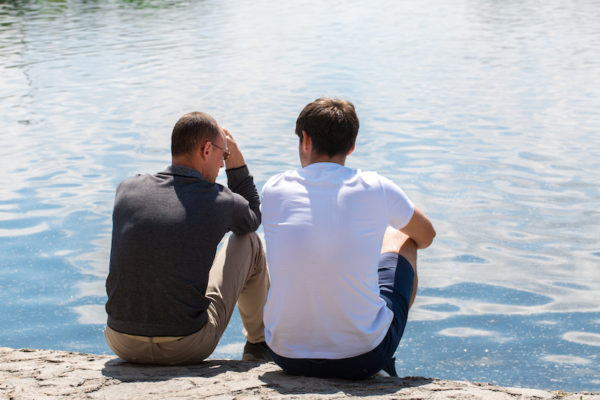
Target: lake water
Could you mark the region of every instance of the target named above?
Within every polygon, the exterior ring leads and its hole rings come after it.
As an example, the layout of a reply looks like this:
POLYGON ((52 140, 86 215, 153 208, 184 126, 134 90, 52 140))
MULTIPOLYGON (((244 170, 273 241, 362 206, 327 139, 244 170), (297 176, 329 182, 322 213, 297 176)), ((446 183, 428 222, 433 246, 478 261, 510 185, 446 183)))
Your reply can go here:
MULTIPOLYGON (((271 174, 298 167, 295 120, 303 105, 320 96, 343 97, 355 102, 361 123, 356 152, 348 159, 348 166, 378 171, 396 181, 432 219, 439 233, 433 246, 419 254, 420 291, 397 355, 399 374, 493 382, 504 385, 553 389, 600 391, 600 47, 600 0, 530 0, 316 1, 52 0, 0 0, 0 157, 3 173, 0 179, 0 346, 46 348, 109 354, 103 335, 105 293, 114 191, 119 181, 135 173, 161 171, 170 161, 169 147, 171 127, 185 111, 208 111, 236 136, 260 190, 271 174)), ((243 344, 240 319, 236 314, 214 356, 239 359, 243 344)))

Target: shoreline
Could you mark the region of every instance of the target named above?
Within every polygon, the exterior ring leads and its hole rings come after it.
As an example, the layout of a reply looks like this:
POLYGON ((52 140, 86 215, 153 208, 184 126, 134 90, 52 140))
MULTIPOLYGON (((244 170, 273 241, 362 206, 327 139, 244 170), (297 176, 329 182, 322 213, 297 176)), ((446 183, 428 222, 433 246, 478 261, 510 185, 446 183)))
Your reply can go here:
POLYGON ((376 377, 361 381, 299 377, 287 375, 273 363, 263 364, 233 360, 210 359, 201 364, 185 366, 147 366, 127 363, 115 356, 48 350, 0 348, 0 399, 76 398, 81 399, 154 399, 177 398, 235 399, 244 398, 284 399, 336 399, 340 398, 399 399, 535 399, 600 400, 600 394, 583 392, 573 393, 522 388, 501 387, 494 384, 457 381, 419 377, 388 378, 376 377))

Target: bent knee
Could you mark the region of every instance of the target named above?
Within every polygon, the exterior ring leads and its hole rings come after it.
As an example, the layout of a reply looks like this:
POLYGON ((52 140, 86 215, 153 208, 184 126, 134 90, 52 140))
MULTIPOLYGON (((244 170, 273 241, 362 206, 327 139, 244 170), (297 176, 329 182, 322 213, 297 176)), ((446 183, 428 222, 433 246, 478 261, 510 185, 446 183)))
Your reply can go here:
POLYGON ((260 236, 255 232, 250 232, 245 234, 241 234, 231 233, 228 239, 228 246, 235 245, 233 246, 245 245, 249 245, 253 248, 262 248, 262 242, 260 236))
POLYGON ((409 261, 415 271, 416 271, 417 252, 418 247, 414 240, 404 233, 391 227, 388 227, 385 232, 381 250, 381 254, 387 252, 400 254, 409 261))

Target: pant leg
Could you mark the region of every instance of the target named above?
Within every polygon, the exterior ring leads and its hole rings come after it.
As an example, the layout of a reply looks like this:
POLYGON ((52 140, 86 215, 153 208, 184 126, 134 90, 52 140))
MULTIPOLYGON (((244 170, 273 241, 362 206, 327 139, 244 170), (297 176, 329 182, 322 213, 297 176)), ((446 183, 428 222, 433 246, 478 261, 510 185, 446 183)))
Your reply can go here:
POLYGON ((404 327, 406 323, 410 306, 410 300, 412 296, 413 284, 415 277, 415 272, 409 261, 401 255, 394 253, 383 253, 380 257, 378 272, 379 280, 380 296, 386 301, 387 307, 393 311, 394 317, 400 321, 404 327))
POLYGON ((224 244, 216 257, 210 272, 206 296, 211 301, 207 312, 215 320, 218 339, 222 335, 231 317, 237 302, 244 329, 244 334, 249 342, 254 343, 265 341, 264 334, 263 311, 269 288, 269 278, 263 244, 257 233, 251 233, 243 235, 231 234, 224 244))

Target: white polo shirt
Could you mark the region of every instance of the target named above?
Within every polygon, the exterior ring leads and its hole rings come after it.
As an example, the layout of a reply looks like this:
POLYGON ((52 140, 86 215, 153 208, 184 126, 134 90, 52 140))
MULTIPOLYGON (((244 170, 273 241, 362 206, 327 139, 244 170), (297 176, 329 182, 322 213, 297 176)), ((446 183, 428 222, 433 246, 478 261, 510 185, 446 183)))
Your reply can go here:
POLYGON ((264 314, 266 343, 279 355, 290 358, 317 358, 338 359, 360 355, 373 349, 384 339, 394 314, 379 296, 378 277, 378 263, 383 236, 388 225, 401 230, 410 221, 415 208, 401 189, 391 181, 373 172, 363 172, 332 163, 314 163, 304 168, 279 174, 269 179, 263 188, 261 206, 271 284, 264 314))

